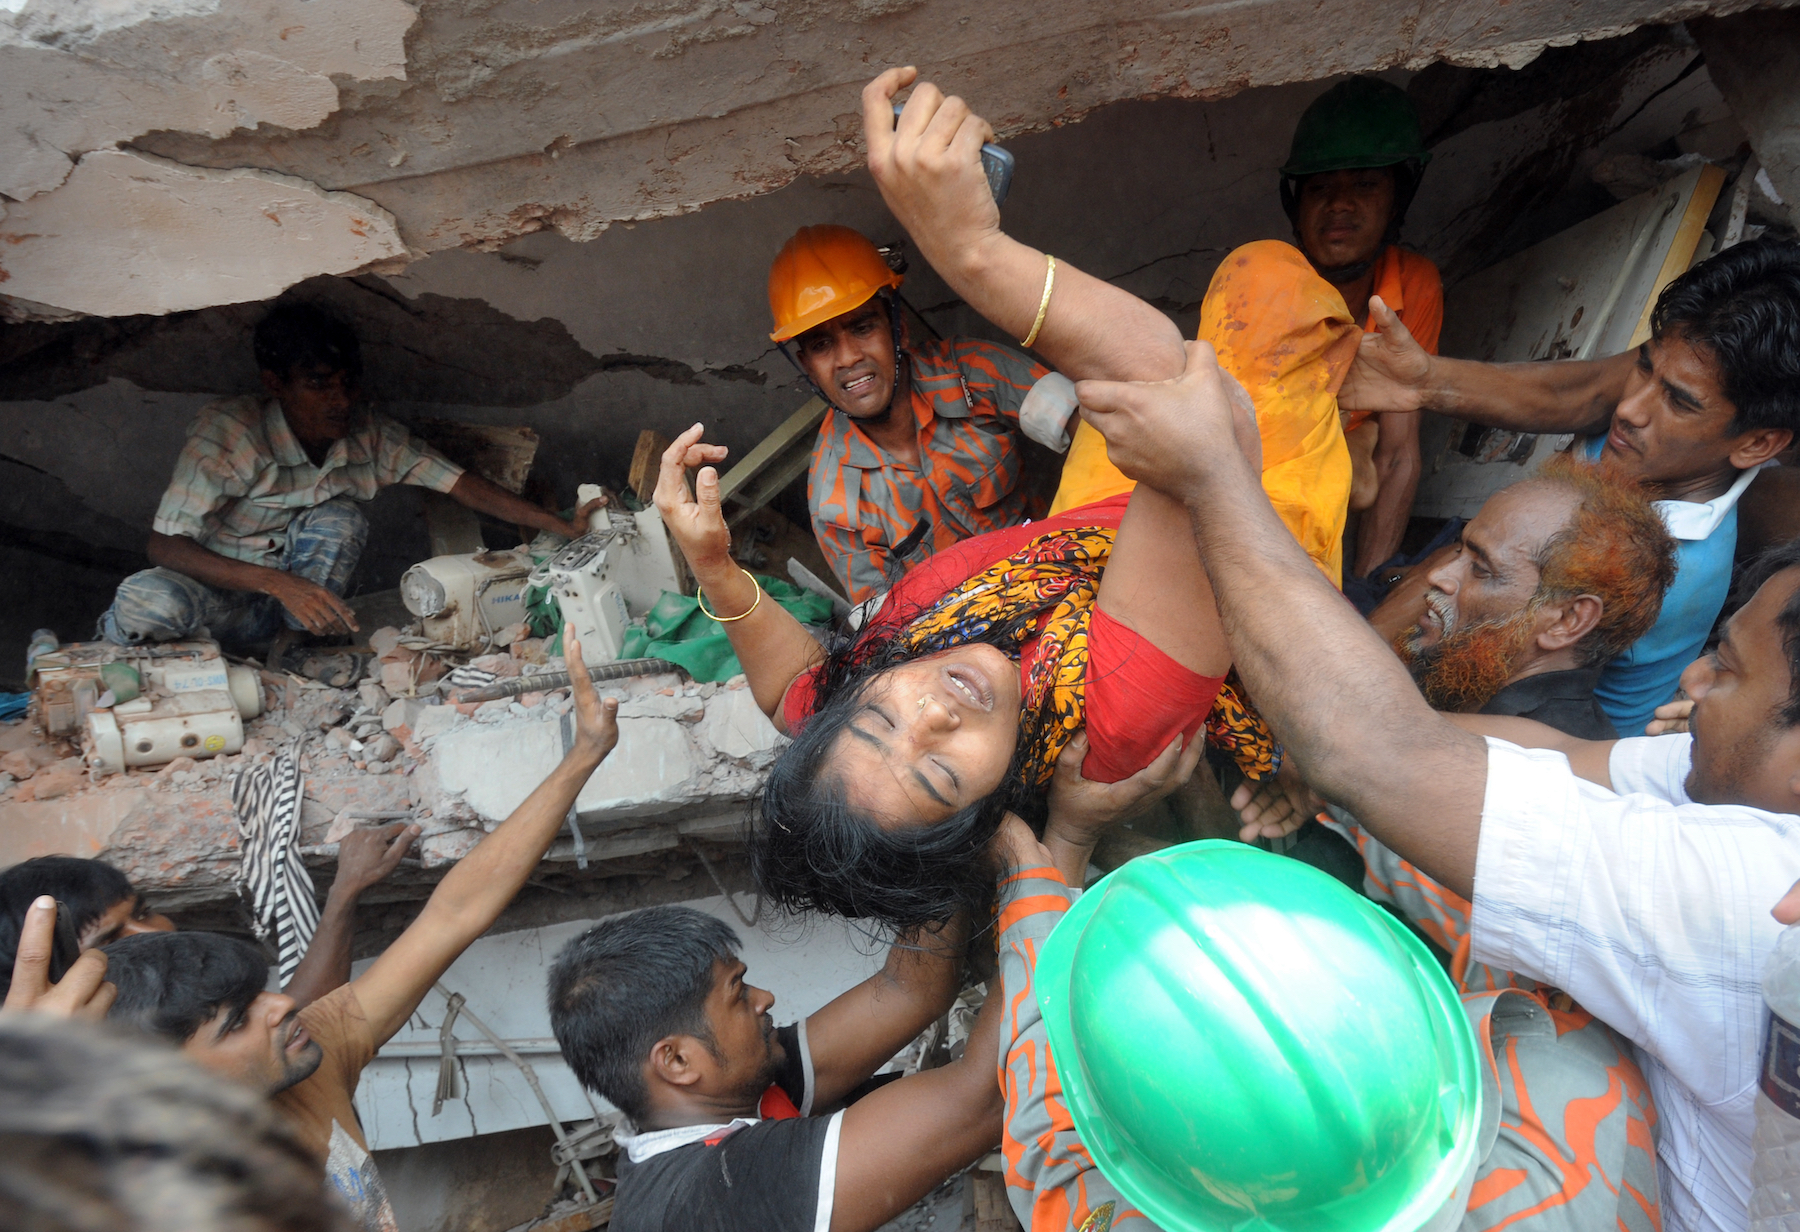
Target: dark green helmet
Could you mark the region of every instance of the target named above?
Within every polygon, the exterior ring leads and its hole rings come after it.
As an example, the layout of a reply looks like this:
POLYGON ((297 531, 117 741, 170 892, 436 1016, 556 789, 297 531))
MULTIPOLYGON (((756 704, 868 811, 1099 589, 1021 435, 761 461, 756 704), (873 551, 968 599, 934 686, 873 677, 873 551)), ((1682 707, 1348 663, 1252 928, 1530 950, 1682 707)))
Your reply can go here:
POLYGON ((1386 242, 1397 242, 1401 225, 1417 191, 1424 166, 1431 157, 1426 150, 1416 110, 1405 90, 1374 77, 1353 77, 1332 87, 1309 105, 1297 125, 1286 164, 1279 169, 1281 203, 1291 222, 1297 225, 1300 182, 1309 176, 1333 171, 1383 167, 1394 167, 1396 197, 1386 242))
POLYGON ((1404 90, 1374 77, 1354 77, 1333 87, 1309 105, 1297 125, 1286 164, 1280 168, 1280 175, 1297 178, 1329 171, 1390 166, 1411 161, 1421 166, 1429 160, 1415 108, 1404 90))

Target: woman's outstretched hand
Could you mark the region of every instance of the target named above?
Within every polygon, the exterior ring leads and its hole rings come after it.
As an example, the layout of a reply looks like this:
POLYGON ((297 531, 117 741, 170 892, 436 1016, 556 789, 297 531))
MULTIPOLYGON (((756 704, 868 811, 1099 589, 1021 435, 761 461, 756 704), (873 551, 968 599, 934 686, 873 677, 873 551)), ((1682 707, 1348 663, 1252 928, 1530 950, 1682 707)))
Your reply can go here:
POLYGON ((663 455, 653 500, 668 531, 703 587, 711 577, 733 571, 730 532, 722 511, 719 477, 716 467, 728 455, 727 447, 702 443, 703 425, 697 424, 678 436, 663 455), (692 490, 688 483, 687 470, 699 468, 692 490))

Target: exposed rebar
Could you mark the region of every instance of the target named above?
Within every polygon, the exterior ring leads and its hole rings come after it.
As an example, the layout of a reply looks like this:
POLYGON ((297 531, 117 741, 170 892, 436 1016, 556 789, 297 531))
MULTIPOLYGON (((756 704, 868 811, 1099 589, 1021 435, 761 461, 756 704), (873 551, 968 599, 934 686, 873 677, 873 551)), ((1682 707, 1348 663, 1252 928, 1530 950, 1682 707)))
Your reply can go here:
MULTIPOLYGON (((517 696, 528 692, 549 691, 569 686, 571 679, 569 671, 563 671, 504 680, 478 689, 458 692, 455 698, 456 702, 484 702, 517 696)), ((677 664, 658 658, 639 658, 617 661, 588 669, 589 679, 596 683, 639 676, 681 671, 677 664)))

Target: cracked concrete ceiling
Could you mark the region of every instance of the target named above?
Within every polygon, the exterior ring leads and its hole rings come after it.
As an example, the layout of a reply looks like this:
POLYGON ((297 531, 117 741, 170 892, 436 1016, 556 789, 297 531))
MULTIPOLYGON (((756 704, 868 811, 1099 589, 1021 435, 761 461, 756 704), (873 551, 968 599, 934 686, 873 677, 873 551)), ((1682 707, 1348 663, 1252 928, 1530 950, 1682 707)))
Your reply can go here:
POLYGON ((1005 136, 1057 127, 1121 99, 1162 97, 1221 98, 1244 89, 1392 67, 1525 65, 1546 48, 1755 5, 1749 0, 1432 0, 1406 7, 1361 0, 1130 0, 1101 8, 1074 0, 648 0, 599 6, 568 0, 269 0, 0 0, 0 290, 12 318, 155 313, 264 299, 311 275, 394 269, 435 250, 490 248, 544 228, 587 241, 614 223, 681 213, 860 164, 858 89, 881 66, 909 62, 976 105, 1005 136))

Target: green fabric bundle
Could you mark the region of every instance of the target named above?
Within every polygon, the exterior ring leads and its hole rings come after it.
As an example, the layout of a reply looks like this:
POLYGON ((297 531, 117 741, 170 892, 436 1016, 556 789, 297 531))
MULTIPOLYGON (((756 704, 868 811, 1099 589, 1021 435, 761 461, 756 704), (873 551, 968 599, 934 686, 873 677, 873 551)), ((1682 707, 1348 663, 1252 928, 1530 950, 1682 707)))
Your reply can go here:
MULTIPOLYGON (((697 682, 723 682, 743 671, 731 648, 725 626, 701 613, 697 598, 664 591, 641 625, 635 625, 626 633, 621 658, 658 657, 679 664, 697 682)), ((774 600, 803 624, 828 624, 831 619, 831 601, 773 576, 754 574, 765 595, 764 601, 774 600)))

